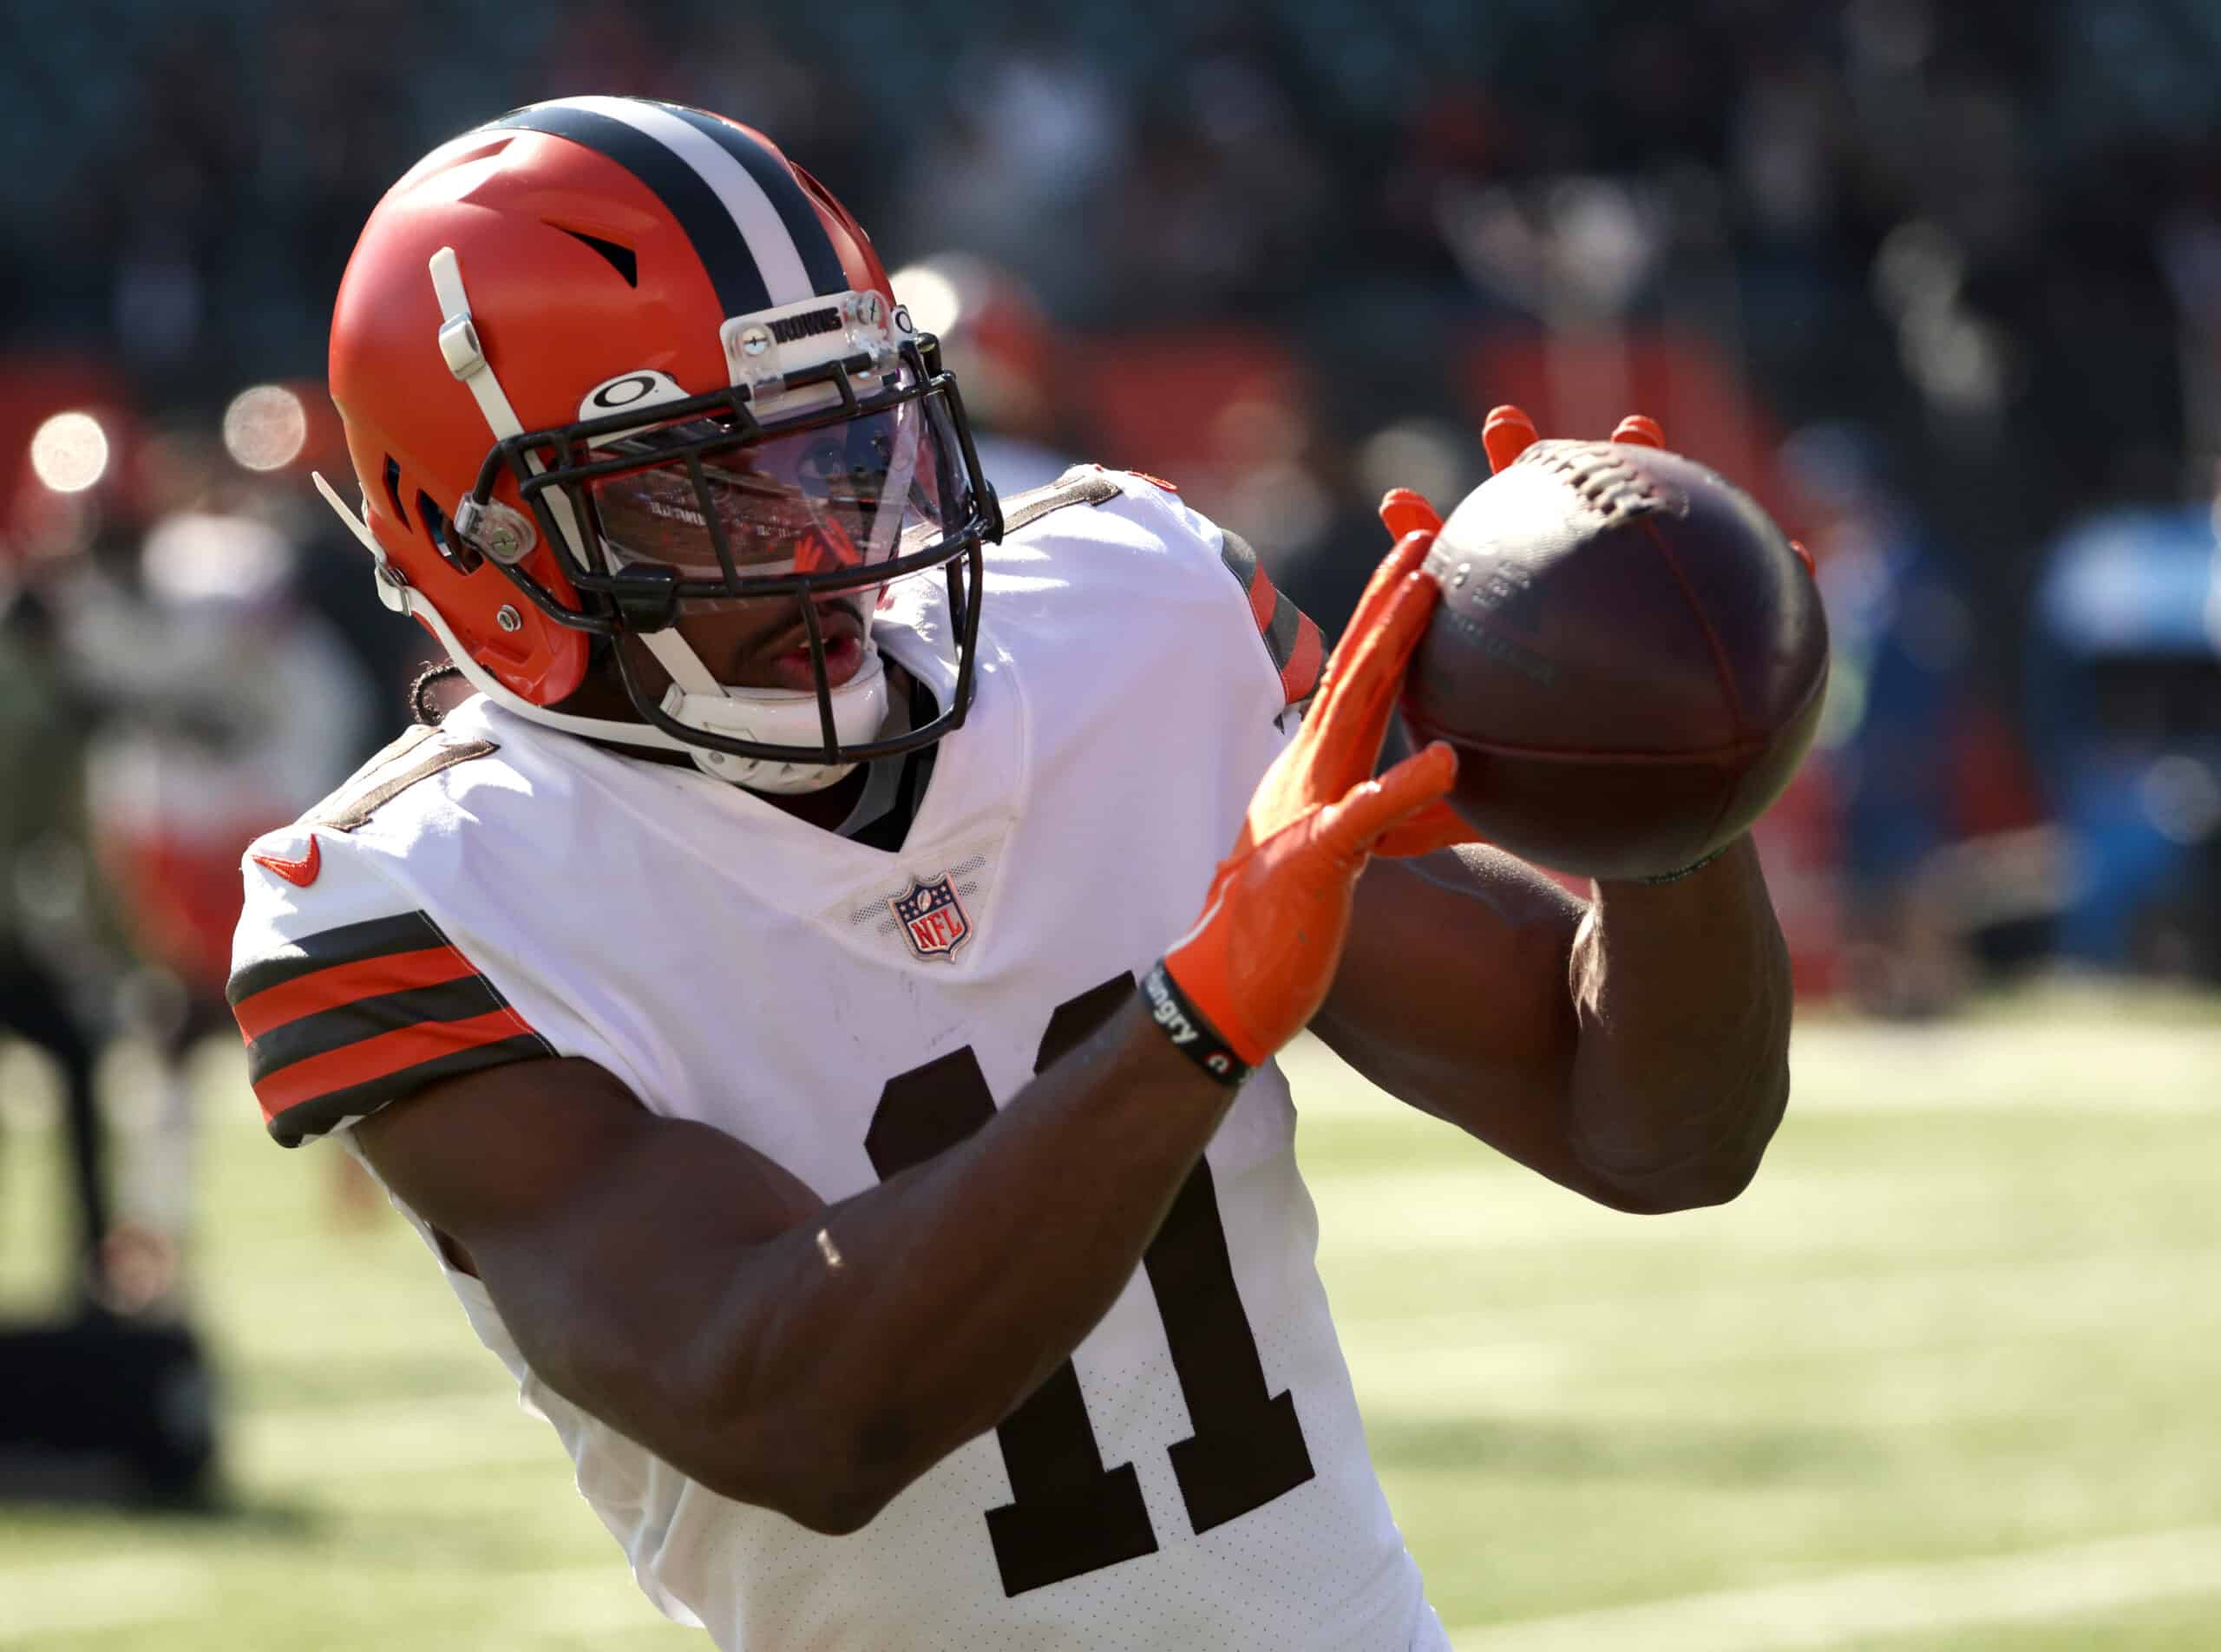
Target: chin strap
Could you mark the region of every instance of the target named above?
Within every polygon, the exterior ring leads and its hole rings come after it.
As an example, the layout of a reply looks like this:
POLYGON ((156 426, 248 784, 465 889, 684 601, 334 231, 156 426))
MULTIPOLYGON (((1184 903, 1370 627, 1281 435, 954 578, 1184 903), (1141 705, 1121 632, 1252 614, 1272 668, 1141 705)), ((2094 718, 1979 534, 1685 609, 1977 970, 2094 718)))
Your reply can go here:
MULTIPOLYGON (((794 691, 722 688, 716 699, 684 695, 674 684, 662 707, 672 718, 704 731, 780 744, 807 745, 824 738, 816 694, 794 691)), ((704 748, 692 749, 696 764, 716 777, 756 790, 787 794, 820 790, 848 775, 856 764, 752 758, 704 748)), ((883 658, 868 637, 863 660, 855 678, 831 691, 836 738, 844 744, 871 739, 885 730, 890 698, 883 658)))
POLYGON ((471 313, 457 256, 451 247, 442 247, 429 259, 429 269, 443 318, 437 335, 440 351, 452 374, 471 391, 484 418, 498 441, 522 435, 524 429, 482 350, 471 313))
MULTIPOLYGON (((453 376, 470 391, 497 443, 524 434, 523 426, 484 352, 471 311, 457 256, 451 247, 442 247, 429 259, 429 270, 443 319, 436 335, 439 349, 453 376)), ((547 496, 558 525, 584 567, 587 563, 585 537, 574 515, 570 498, 560 489, 550 489, 547 496)), ((536 454, 527 452, 523 461, 534 475, 544 469, 536 454)), ((460 501, 453 515, 460 520, 463 513, 460 501)))
POLYGON ((674 628, 655 632, 634 633, 663 669, 675 688, 689 698, 723 698, 731 692, 717 679, 674 628))

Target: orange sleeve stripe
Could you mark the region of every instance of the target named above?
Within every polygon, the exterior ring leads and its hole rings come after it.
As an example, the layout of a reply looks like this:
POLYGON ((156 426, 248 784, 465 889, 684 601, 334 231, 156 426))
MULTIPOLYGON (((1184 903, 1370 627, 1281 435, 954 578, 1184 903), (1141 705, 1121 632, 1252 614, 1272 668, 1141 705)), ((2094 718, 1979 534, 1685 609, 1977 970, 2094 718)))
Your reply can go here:
POLYGON ((1261 636, 1269 633, 1279 598, 1276 591, 1262 566, 1258 565, 1246 594, 1254 620, 1261 636))
POLYGON ((1292 706, 1311 698, 1318 687, 1325 659, 1323 637, 1316 625, 1307 616, 1299 613, 1297 636, 1289 659, 1279 675, 1286 703, 1292 706))
POLYGON ((1240 584, 1253 621, 1282 692, 1284 706, 1296 705, 1315 692, 1326 654, 1322 638, 1311 620, 1274 586, 1252 547, 1236 533, 1222 528, 1222 561, 1240 584))
POLYGON ((291 1108, 333 1092, 367 1084, 456 1052, 533 1035, 531 1028, 512 1010, 507 1007, 459 1021, 424 1022, 374 1037, 292 1065, 268 1075, 256 1085, 256 1093, 266 1121, 272 1121, 291 1108))
POLYGON ((251 1042, 269 1031, 298 1019, 363 999, 457 980, 476 973, 469 961, 451 945, 399 953, 334 966, 282 982, 246 999, 234 1006, 234 1014, 245 1039, 251 1042))

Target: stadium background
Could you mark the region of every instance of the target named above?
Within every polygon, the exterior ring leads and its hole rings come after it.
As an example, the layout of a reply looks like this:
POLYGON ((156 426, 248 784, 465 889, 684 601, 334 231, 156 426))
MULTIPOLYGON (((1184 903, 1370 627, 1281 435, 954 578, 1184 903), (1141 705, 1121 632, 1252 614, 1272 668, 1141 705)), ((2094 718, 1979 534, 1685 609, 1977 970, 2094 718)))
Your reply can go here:
MULTIPOLYGON (((1008 437, 1162 475, 1248 536, 1331 631, 1381 544, 1370 502, 1399 482, 1450 502, 1480 478, 1479 415, 1516 399, 1549 432, 1600 436, 1629 407, 1755 492, 1818 554, 1838 651, 1824 744, 1763 837, 1807 1001, 1792 1118, 1756 1188, 1726 1210, 1644 1223, 1589 1210, 1372 1098, 1313 1050, 1296 1052, 1327 1272, 1392 1500, 1461 1648, 2207 1647, 2221 1642, 2221 1314, 2210 1286, 2221 1231, 2201 1177, 2221 1133, 2221 615, 2211 526, 2221 411, 2221 16, 2206 0, 1215 4, 766 7, 11 3, 0 29, 0 535, 6 542, 10 1023, 29 1032, 22 971, 61 982, 62 1013, 100 1051, 120 1229, 108 1292, 197 1326, 214 1352, 221 1449, 210 1511, 106 1513, 49 1464, 0 1483, 0 1648, 685 1645, 649 1622, 535 1425, 517 1417, 409 1241, 318 1162, 260 1143, 233 1049, 200 1015, 205 934, 248 815, 285 819, 390 731, 422 640, 376 608, 359 554, 311 508, 304 471, 335 463, 318 380, 330 294, 376 194, 431 142, 508 106, 571 91, 636 92, 713 107, 764 128, 856 210, 918 308, 951 317, 973 398, 1008 437)), ((78 1292, 56 1066, 21 1043, 0 1064, 0 1304, 17 1323, 69 1313, 78 1292)))

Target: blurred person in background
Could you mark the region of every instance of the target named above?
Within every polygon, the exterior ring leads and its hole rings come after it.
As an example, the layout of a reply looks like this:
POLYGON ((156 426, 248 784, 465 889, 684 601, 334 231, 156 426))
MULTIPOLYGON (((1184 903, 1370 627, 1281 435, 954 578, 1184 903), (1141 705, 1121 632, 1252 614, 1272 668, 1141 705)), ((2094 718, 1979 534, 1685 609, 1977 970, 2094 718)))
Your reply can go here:
POLYGON ((1941 875, 1940 851, 1956 838, 1962 751, 1972 728, 1974 620, 1961 575, 1919 529, 1905 501, 1884 482, 1880 446, 1874 434, 1846 423, 1807 427, 1784 445, 1783 465, 1812 512, 1806 533, 1828 609, 1831 643, 1831 697, 1837 707, 1829 747, 1843 817, 1845 987, 1867 1011, 1900 1018, 1934 1015, 1953 1007, 1971 984, 1960 891, 1941 875))
POLYGON ((56 1065, 65 1117, 75 1231, 68 1277, 77 1306, 109 1306, 105 1248, 112 1232, 105 1133, 95 1085, 98 1042, 106 1029, 115 955, 104 934, 106 913, 91 878, 83 804, 83 764, 88 710, 72 690, 49 600, 20 567, 10 567, 0 586, 0 761, 8 777, 0 798, 0 1026, 44 1051, 56 1065))
POLYGON ((2073 963, 2221 982, 2221 542, 2217 542, 2217 504, 2171 508, 2129 508, 2098 512, 2069 526, 2047 551, 2031 621, 2024 711, 2041 764, 2044 785, 2067 837, 2060 882, 2060 953, 2073 963))
MULTIPOLYGON (((888 177, 900 183, 884 197, 890 242, 926 251, 955 246, 1023 277, 1066 313, 1091 311, 1117 293, 1107 263, 1099 203, 1124 172, 1131 122, 1127 91, 1098 54, 1081 49, 1045 12, 1006 14, 993 35, 953 34, 939 45, 948 59, 948 84, 965 88, 938 115, 906 134, 894 156, 881 155, 888 177)), ((885 143, 885 133, 855 134, 885 143)))
MULTIPOLYGON (((30 433, 7 521, 7 730, 17 784, 8 791, 7 932, 16 984, 8 999, 17 1031, 48 1048, 61 1066, 83 1254, 72 1283, 88 1306, 134 1312, 158 1296, 168 1270, 128 1197, 118 1198, 114 1122, 94 1084, 100 1049, 125 1027, 133 968, 122 910, 96 862, 88 803, 89 754, 105 710, 72 634, 87 595, 130 558, 147 522, 149 442, 144 422, 112 401, 104 400, 46 416, 30 433)), ((84 389, 66 363, 54 378, 55 390, 84 389)), ((36 401, 42 375, 34 368, 16 392, 36 401)))
POLYGON ((158 1093, 141 1099, 141 1130, 119 1193, 130 1215, 140 1295, 166 1295, 180 1281, 193 1182, 187 1056, 202 1038, 230 1023, 223 991, 240 901, 237 868, 242 846, 343 778, 367 742, 370 692, 350 648, 301 599, 296 547, 269 523, 233 508, 212 447, 173 438, 165 485, 170 506, 119 554, 88 565, 69 587, 65 626, 73 677, 96 712, 86 753, 87 807, 93 853, 139 960, 122 1001, 126 1022, 158 1055, 158 1093))

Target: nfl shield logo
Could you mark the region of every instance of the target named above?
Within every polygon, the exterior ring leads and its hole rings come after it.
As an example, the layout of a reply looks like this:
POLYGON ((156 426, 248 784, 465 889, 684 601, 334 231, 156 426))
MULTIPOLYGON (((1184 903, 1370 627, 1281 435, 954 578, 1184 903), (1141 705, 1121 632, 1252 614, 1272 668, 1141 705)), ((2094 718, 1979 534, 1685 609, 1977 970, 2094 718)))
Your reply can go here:
POLYGON ((909 889, 888 901, 913 952, 921 959, 951 958, 971 934, 969 921, 948 875, 945 873, 927 881, 913 878, 909 889))

